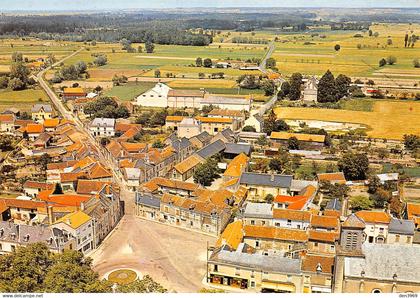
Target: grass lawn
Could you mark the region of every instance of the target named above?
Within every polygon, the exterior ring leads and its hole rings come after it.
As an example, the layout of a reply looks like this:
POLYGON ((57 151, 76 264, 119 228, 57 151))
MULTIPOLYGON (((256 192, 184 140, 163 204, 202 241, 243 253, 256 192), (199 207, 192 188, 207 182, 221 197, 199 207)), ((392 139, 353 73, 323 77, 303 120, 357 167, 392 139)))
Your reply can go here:
POLYGON ((156 83, 152 82, 140 82, 136 83, 134 82, 130 82, 126 84, 121 86, 115 86, 110 90, 105 93, 106 96, 114 96, 123 101, 130 101, 140 94, 154 87, 156 83))
POLYGON ((29 111, 33 104, 43 102, 49 102, 49 98, 43 90, 37 89, 29 89, 20 91, 0 90, 0 112, 7 108, 14 107, 19 109, 23 111, 29 111))
MULTIPOLYGON (((404 173, 411 177, 420 177, 420 167, 404 167, 401 169, 405 172, 404 173)), ((392 164, 384 164, 383 167, 383 172, 391 172, 392 170, 392 164)))
POLYGON ((359 99, 351 99, 341 100, 339 103, 341 109, 353 111, 366 111, 370 112, 374 110, 373 109, 375 101, 370 99, 367 99, 361 98, 359 99))
POLYGON ((291 119, 314 120, 337 122, 356 123, 364 124, 371 128, 367 133, 370 137, 377 138, 384 138, 401 140, 404 134, 420 134, 420 122, 417 120, 420 119, 420 102, 410 101, 396 101, 382 100, 380 101, 375 101, 372 112, 329 109, 300 108, 288 107, 279 107, 274 110, 278 117, 284 119, 291 119))
MULTIPOLYGON (((299 167, 295 172, 298 178, 299 177, 306 177, 312 175, 313 169, 313 162, 308 160, 304 161, 303 161, 299 167)), ((324 173, 326 172, 326 168, 328 164, 334 165, 336 171, 337 170, 338 172, 338 168, 336 167, 336 163, 332 161, 315 161, 317 168, 316 172, 319 173, 324 173)))

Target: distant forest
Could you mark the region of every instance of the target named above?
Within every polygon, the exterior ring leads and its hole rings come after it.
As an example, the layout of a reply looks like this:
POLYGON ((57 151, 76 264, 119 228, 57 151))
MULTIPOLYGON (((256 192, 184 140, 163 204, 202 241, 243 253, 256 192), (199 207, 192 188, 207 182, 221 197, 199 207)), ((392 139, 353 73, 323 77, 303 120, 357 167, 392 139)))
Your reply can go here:
POLYGON ((215 33, 219 30, 226 30, 246 32, 267 28, 274 29, 281 31, 286 28, 288 32, 299 32, 306 31, 309 25, 324 24, 330 25, 331 29, 352 30, 368 29, 372 21, 395 22, 409 21, 413 18, 419 20, 419 11, 397 11, 393 13, 374 14, 364 15, 344 14, 329 20, 324 15, 324 19, 319 18, 316 13, 306 10, 277 11, 273 13, 245 11, 236 13, 226 12, 171 12, 157 11, 135 12, 113 12, 54 14, 45 14, 41 15, 33 14, 20 15, 4 14, 0 15, 0 36, 31 36, 43 39, 50 39, 76 41, 94 41, 117 42, 125 38, 133 42, 144 42, 148 41, 159 44, 168 44, 202 46, 210 44, 215 33))

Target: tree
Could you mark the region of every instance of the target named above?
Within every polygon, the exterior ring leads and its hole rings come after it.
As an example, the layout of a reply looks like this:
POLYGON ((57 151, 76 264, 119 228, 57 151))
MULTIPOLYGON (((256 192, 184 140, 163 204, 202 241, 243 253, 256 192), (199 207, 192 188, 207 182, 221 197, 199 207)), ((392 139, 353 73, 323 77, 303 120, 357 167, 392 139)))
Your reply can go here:
POLYGON ((300 146, 299 143, 298 139, 296 137, 292 137, 290 138, 289 138, 287 142, 288 144, 288 149, 293 150, 298 150, 300 146))
POLYGON ((151 41, 147 41, 145 44, 146 53, 153 53, 154 51, 155 46, 151 41))
POLYGON ((412 134, 408 135, 404 135, 403 137, 404 143, 404 145, 407 150, 414 151, 420 148, 420 137, 416 135, 412 134))
POLYGON ((379 208, 383 208, 389 202, 391 198, 391 194, 389 192, 382 188, 378 188, 376 192, 372 195, 375 207, 379 208))
POLYGON ((404 210, 404 206, 400 199, 397 197, 392 197, 390 201, 390 210, 393 215, 399 218, 403 212, 404 210))
POLYGON ((110 139, 108 137, 104 137, 100 139, 100 142, 101 146, 105 147, 106 146, 110 143, 110 139))
POLYGON ((50 253, 46 244, 39 242, 27 246, 18 247, 15 252, 8 255, 4 255, 0 256, 0 292, 7 292, 28 293, 39 292, 73 293, 78 292, 111 292, 111 286, 109 282, 98 280, 98 274, 91 269, 91 259, 85 258, 81 252, 68 250, 60 254, 54 254, 50 253))
POLYGON ((290 91, 290 83, 286 81, 284 82, 283 82, 281 86, 281 90, 283 94, 283 96, 288 96, 290 91))
POLYGON ((142 53, 143 52, 143 48, 140 44, 138 47, 138 53, 142 53))
POLYGON ((275 68, 276 66, 276 60, 273 58, 271 57, 267 59, 266 62, 266 67, 270 69, 275 68))
POLYGON ((131 41, 126 39, 127 38, 122 38, 124 39, 120 40, 121 46, 122 44, 122 49, 125 50, 129 50, 127 49, 131 48, 131 41))
POLYGON ((345 75, 341 74, 339 75, 338 75, 335 81, 336 93, 337 93, 336 98, 340 99, 348 95, 351 82, 351 79, 345 75))
POLYGON ((9 80, 8 84, 8 88, 14 90, 14 91, 18 90, 22 90, 25 89, 26 85, 21 79, 17 78, 13 78, 9 80))
POLYGON ((9 80, 7 76, 0 76, 0 89, 4 89, 8 87, 9 80))
POLYGON ((218 173, 219 171, 217 164, 217 162, 214 158, 210 158, 206 160, 206 162, 197 166, 196 170, 193 175, 194 182, 199 184, 203 186, 210 186, 211 184, 219 175, 218 173))
POLYGON ((12 62, 23 62, 23 54, 19 52, 13 52, 12 55, 12 62))
POLYGON ((204 67, 209 68, 212 66, 212 60, 210 58, 206 58, 205 60, 204 58, 203 65, 204 67))
POLYGON ((342 47, 338 44, 337 43, 334 47, 335 51, 339 51, 341 48, 342 47))
POLYGON ((161 77, 161 73, 159 69, 156 69, 154 73, 154 74, 156 78, 160 78, 161 77))
POLYGON ((166 293, 167 291, 164 287, 152 279, 149 275, 145 275, 141 280, 137 279, 137 280, 131 283, 125 285, 121 285, 117 287, 116 292, 119 293, 166 293))
POLYGON ((388 38, 387 41, 387 45, 389 46, 393 44, 393 43, 392 39, 388 38))
POLYGON ((265 94, 265 96, 272 96, 274 94, 276 86, 275 87, 274 81, 270 80, 264 80, 261 85, 261 89, 264 90, 265 94))
POLYGON ((263 135, 262 135, 257 139, 256 144, 258 144, 260 146, 264 146, 268 145, 268 141, 266 137, 263 135))
POLYGON ((369 28, 368 35, 369 37, 373 35, 373 31, 370 29, 369 28))
POLYGON ((339 199, 346 197, 350 189, 347 185, 343 184, 333 184, 329 182, 322 182, 321 184, 321 188, 323 192, 327 193, 330 196, 328 197, 337 198, 341 198, 339 199))
POLYGON ((39 159, 39 163, 41 167, 42 171, 46 171, 47 169, 48 162, 49 163, 51 163, 51 159, 52 160, 50 156, 46 153, 44 153, 44 155, 43 153, 39 159))
POLYGON ((386 59, 382 58, 379 62, 379 67, 382 67, 386 65, 387 63, 386 59))
POLYGON ((393 65, 397 62, 397 58, 395 56, 389 55, 391 56, 388 56, 386 60, 389 65, 393 65))
POLYGON ((203 65, 203 61, 201 57, 197 57, 195 62, 197 67, 202 67, 203 65))
POLYGON ((337 94, 336 83, 333 75, 328 69, 327 71, 322 77, 319 82, 317 94, 319 103, 320 102, 336 102, 337 100, 337 94))
POLYGON ((247 125, 246 127, 245 125, 242 129, 242 131, 247 132, 256 132, 256 130, 254 126, 247 125))
POLYGON ((260 80, 254 75, 242 75, 237 79, 237 83, 238 81, 240 87, 247 89, 256 89, 260 87, 260 80))
POLYGON ((81 74, 86 73, 87 69, 87 65, 84 61, 80 61, 75 64, 75 68, 78 74, 81 74))
POLYGON ((275 122, 276 124, 277 117, 273 110, 272 109, 268 117, 264 122, 263 132, 264 131, 268 135, 270 135, 273 130, 274 132, 275 126, 275 122))
POLYGON ((378 176, 377 175, 373 175, 369 178, 368 183, 368 193, 373 194, 377 191, 377 189, 381 187, 382 185, 380 180, 378 176))
POLYGON ((369 167, 369 161, 367 155, 364 153, 353 153, 349 152, 349 153, 344 154, 342 158, 338 162, 338 166, 339 170, 343 172, 347 180, 362 180, 366 179, 366 177, 369 167))
POLYGON ((160 149, 165 147, 165 146, 164 142, 163 144, 161 140, 156 140, 152 145, 153 148, 158 148, 160 149))
POLYGON ((365 210, 369 210, 373 207, 373 203, 371 199, 369 197, 360 195, 358 196, 352 197, 350 200, 350 205, 352 210, 355 211, 365 210))
POLYGON ((201 72, 199 73, 198 74, 199 79, 204 79, 205 78, 205 74, 201 72))
POLYGON ((291 128, 290 127, 284 120, 280 119, 275 121, 273 132, 274 131, 287 131, 291 128))
POLYGON ((292 100, 299 100, 301 96, 301 87, 303 83, 303 78, 301 74, 299 73, 293 73, 289 81, 290 88, 289 91, 289 99, 292 100))
POLYGON ((419 59, 415 58, 417 59, 413 59, 413 64, 414 68, 420 68, 420 63, 419 59))
POLYGON ((11 64, 10 71, 10 78, 12 79, 16 78, 20 80, 24 85, 26 88, 26 84, 27 84, 30 72, 28 68, 24 65, 22 61, 18 61, 11 64))
POLYGON ((264 199, 266 202, 271 204, 273 202, 274 198, 275 197, 271 194, 267 194, 264 199))
POLYGON ((105 55, 100 55, 95 58, 94 63, 97 66, 102 66, 107 64, 107 56, 105 55))

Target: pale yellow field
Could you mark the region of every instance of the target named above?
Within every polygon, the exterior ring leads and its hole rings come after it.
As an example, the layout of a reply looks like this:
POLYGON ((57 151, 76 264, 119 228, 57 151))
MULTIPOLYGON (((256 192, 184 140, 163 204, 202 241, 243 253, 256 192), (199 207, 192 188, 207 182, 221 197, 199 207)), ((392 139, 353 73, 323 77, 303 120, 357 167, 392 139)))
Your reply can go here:
POLYGON ((235 88, 236 84, 237 83, 233 80, 215 79, 179 79, 172 81, 168 84, 170 87, 177 88, 235 88))
POLYGON ((404 134, 420 134, 420 102, 384 101, 375 103, 373 112, 368 112, 328 109, 300 108, 281 107, 274 109, 279 118, 286 119, 295 119, 314 120, 340 122, 356 123, 365 124, 371 128, 367 133, 371 137, 377 138, 402 139, 404 134))

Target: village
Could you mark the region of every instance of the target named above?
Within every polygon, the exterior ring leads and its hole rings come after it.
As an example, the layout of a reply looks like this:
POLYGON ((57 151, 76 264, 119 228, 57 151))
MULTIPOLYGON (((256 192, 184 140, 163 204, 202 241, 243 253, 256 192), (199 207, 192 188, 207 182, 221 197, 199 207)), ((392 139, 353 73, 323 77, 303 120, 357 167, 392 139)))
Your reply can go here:
MULTIPOLYGON (((369 293, 420 291, 419 261, 415 256, 420 253, 420 226, 419 179, 399 170, 417 166, 418 136, 411 135, 402 140, 375 139, 358 132, 361 126, 318 121, 283 120, 273 112, 278 100, 277 93, 266 104, 254 103, 251 97, 214 95, 204 90, 175 90, 159 80, 154 87, 123 104, 101 95, 100 91, 76 87, 68 87, 50 92, 51 103, 33 104, 30 114, 13 108, 2 111, 0 118, 2 154, 0 208, 2 218, 0 232, 0 253, 5 254, 32 243, 45 241, 51 251, 76 250, 93 257, 113 239, 113 231, 127 215, 164 226, 168 233, 173 229, 182 229, 191 234, 206 235, 215 240, 206 247, 205 275, 197 277, 203 288, 237 292, 328 293, 364 292, 369 293), (140 111, 144 108, 151 109, 146 113, 140 111), (113 113, 116 117, 103 117, 113 113)), ((311 103, 317 102, 318 81, 314 76, 305 79, 300 97, 302 102, 311 103)), ((285 80, 279 77, 275 81, 279 91, 285 80)))

